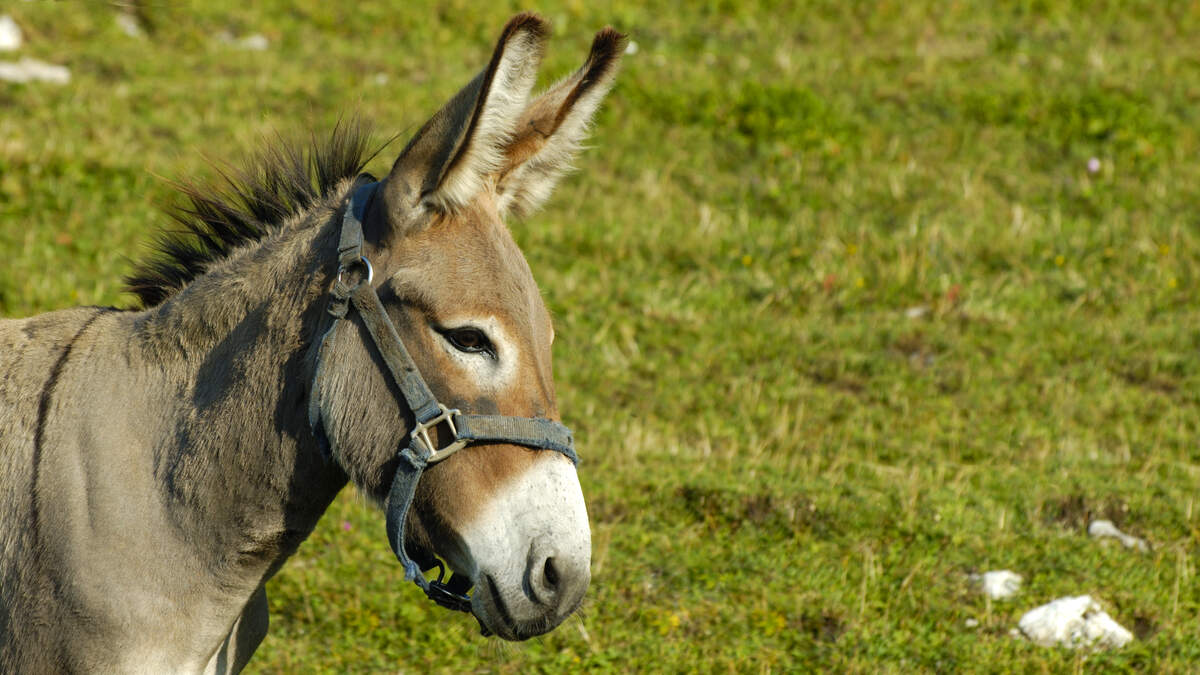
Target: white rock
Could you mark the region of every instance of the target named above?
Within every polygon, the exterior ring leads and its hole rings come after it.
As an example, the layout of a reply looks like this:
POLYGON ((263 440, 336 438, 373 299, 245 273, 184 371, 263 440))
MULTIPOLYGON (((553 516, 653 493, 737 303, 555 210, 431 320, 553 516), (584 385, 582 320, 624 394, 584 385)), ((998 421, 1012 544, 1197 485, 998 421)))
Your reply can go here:
POLYGON ((14 51, 20 48, 23 42, 23 36, 21 30, 15 21, 11 16, 7 15, 0 15, 0 51, 14 51))
POLYGON ((268 49, 269 45, 269 41, 267 37, 259 33, 256 33, 243 37, 234 43, 235 46, 241 49, 253 51, 264 51, 268 49))
POLYGON ((1148 551, 1148 545, 1144 539, 1121 532, 1110 520, 1095 520, 1090 523, 1088 530, 1089 535, 1095 538, 1114 538, 1121 542, 1124 547, 1144 551, 1148 551))
POLYGON ((930 309, 928 306, 920 305, 911 307, 905 310, 905 316, 910 319, 918 319, 923 317, 929 313, 930 309))
POLYGON ((1009 570, 999 570, 970 575, 970 580, 980 586, 982 592, 990 598, 997 600, 1010 598, 1017 593, 1023 580, 1022 576, 1009 570))
POLYGON ((124 12, 118 12, 115 16, 115 21, 117 25, 128 37, 135 38, 141 38, 145 37, 145 33, 140 23, 135 15, 124 12))
POLYGON ((1133 639, 1132 634, 1113 620, 1090 595, 1062 597, 1028 612, 1020 620, 1018 625, 1021 632, 1034 643, 1046 647, 1060 645, 1070 648, 1092 647, 1101 648, 1120 648, 1133 639))
POLYGON ((240 37, 236 37, 228 31, 220 31, 213 36, 217 41, 228 45, 236 49, 252 51, 265 51, 269 46, 269 39, 261 33, 256 33, 240 37))
POLYGON ((70 71, 65 67, 47 63, 36 59, 28 58, 23 58, 18 62, 0 62, 0 81, 5 81, 21 83, 43 81, 58 84, 67 84, 70 79, 70 71))

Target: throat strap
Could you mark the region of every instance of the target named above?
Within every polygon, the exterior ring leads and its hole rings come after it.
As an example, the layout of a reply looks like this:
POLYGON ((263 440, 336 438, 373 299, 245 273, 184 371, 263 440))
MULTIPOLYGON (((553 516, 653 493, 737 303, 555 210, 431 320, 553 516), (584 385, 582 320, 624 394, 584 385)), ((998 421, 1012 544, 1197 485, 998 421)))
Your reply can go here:
MULTIPOLYGON (((563 455, 576 465, 578 460, 569 428, 550 419, 466 414, 442 405, 431 391, 406 348, 372 284, 373 271, 363 252, 362 218, 378 184, 366 175, 360 176, 344 212, 338 252, 339 270, 330 293, 328 311, 335 319, 320 343, 315 371, 319 375, 328 365, 336 330, 352 305, 362 320, 415 422, 407 442, 398 449, 398 463, 385 506, 388 538, 394 553, 404 568, 406 579, 414 581, 432 600, 449 609, 470 612, 470 601, 458 579, 450 586, 444 579, 444 566, 438 580, 430 582, 424 577, 422 568, 408 556, 405 544, 406 521, 420 478, 427 467, 441 461, 470 444, 515 444, 535 450, 551 450, 563 455)), ((319 438, 325 438, 316 397, 310 401, 310 423, 319 438)), ((442 565, 435 560, 423 569, 442 565)))

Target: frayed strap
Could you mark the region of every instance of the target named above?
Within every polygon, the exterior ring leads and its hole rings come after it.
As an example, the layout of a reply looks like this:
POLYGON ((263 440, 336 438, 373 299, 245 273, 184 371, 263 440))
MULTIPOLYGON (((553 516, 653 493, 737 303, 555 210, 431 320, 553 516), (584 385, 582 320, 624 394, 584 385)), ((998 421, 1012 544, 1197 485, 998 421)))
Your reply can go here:
POLYGON ((578 458, 574 450, 572 433, 565 425, 549 419, 513 417, 486 415, 459 414, 454 417, 458 432, 458 438, 474 442, 490 442, 509 443, 539 449, 554 450, 568 457, 574 464, 578 464, 578 458))

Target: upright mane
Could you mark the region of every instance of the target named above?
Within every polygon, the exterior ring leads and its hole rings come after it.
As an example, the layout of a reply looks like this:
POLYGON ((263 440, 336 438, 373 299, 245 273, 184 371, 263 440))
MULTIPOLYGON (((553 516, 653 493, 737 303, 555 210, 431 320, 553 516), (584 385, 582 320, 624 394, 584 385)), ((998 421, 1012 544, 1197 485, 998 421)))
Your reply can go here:
POLYGON ((217 168, 219 179, 208 183, 179 181, 174 184, 183 196, 182 204, 168 208, 167 213, 182 229, 162 232, 154 245, 154 254, 139 263, 125 279, 126 289, 137 297, 136 307, 149 308, 162 303, 205 272, 212 263, 227 257, 235 248, 262 238, 324 197, 344 179, 355 176, 379 150, 369 151, 370 126, 358 119, 338 123, 327 140, 320 141, 314 135, 307 144, 277 141, 264 147, 244 168, 217 168))

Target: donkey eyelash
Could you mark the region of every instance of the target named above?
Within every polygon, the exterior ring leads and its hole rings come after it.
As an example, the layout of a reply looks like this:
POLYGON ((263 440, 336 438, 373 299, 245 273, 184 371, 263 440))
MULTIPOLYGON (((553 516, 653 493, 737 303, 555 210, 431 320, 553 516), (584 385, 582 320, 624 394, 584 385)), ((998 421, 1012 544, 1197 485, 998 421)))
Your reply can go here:
POLYGON ((462 352, 472 354, 485 354, 493 359, 497 358, 496 348, 483 330, 472 326, 467 326, 456 328, 438 328, 437 331, 456 349, 462 352))

